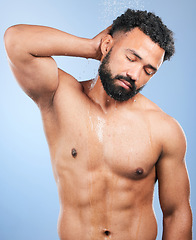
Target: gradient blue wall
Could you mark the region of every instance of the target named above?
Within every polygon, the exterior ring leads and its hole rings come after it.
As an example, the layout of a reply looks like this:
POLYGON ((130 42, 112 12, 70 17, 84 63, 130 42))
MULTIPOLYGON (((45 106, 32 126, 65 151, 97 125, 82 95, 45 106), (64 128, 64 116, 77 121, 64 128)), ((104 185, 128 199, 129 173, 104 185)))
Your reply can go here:
MULTIPOLYGON (((24 0, 8 0, 0 3, 0 81, 1 85, 0 102, 0 200, 0 240, 51 240, 58 239, 56 224, 58 216, 59 205, 57 192, 50 163, 49 153, 42 127, 41 118, 37 106, 22 91, 14 79, 8 65, 3 44, 3 34, 9 26, 20 23, 45 25, 57 28, 82 37, 92 37, 112 23, 113 19, 129 7, 139 9, 152 11, 161 16, 163 20, 175 33, 176 45, 176 56, 169 62, 165 63, 144 90, 143 94, 159 105, 164 111, 178 120, 186 133, 188 145, 187 154, 187 167, 189 172, 191 184, 191 201, 194 217, 196 212, 196 189, 194 185, 196 178, 196 137, 195 124, 196 120, 195 105, 196 101, 195 92, 196 83, 195 76, 195 41, 196 37, 195 24, 195 16, 196 4, 195 0, 182 1, 178 0, 149 0, 145 2, 140 0, 121 1, 109 0, 86 0, 82 1, 76 0, 69 1, 65 0, 36 0, 32 1, 24 0)), ((80 80, 90 79, 96 75, 98 62, 91 60, 57 57, 58 66, 63 68, 80 80)), ((159 233, 157 239, 161 240, 162 224, 161 213, 157 197, 157 189, 156 187, 154 204, 159 227, 159 233)), ((194 221, 194 235, 196 234, 194 221)))

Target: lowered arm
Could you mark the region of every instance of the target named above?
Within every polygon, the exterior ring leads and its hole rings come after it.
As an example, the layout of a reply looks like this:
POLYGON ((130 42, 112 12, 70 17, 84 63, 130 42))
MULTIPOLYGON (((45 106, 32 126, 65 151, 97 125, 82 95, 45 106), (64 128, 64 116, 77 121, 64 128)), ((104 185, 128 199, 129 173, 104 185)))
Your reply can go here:
POLYGON ((159 194, 160 202, 163 213, 163 240, 192 240, 192 215, 189 201, 190 189, 189 185, 189 181, 184 158, 186 149, 186 142, 184 134, 181 128, 177 122, 173 119, 169 118, 163 130, 163 149, 162 154, 157 165, 157 174, 159 186, 159 194))

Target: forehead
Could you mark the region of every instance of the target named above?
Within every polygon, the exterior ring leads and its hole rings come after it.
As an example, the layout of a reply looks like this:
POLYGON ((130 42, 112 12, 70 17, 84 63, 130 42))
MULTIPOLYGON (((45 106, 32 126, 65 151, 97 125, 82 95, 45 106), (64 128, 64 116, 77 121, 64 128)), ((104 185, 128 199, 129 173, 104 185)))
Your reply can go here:
POLYGON ((118 48, 122 50, 130 49, 136 51, 144 60, 148 60, 152 61, 159 67, 163 61, 164 56, 165 52, 158 44, 152 41, 150 37, 145 34, 138 28, 134 28, 132 31, 125 33, 119 33, 118 35, 114 36, 114 48, 115 46, 118 48))

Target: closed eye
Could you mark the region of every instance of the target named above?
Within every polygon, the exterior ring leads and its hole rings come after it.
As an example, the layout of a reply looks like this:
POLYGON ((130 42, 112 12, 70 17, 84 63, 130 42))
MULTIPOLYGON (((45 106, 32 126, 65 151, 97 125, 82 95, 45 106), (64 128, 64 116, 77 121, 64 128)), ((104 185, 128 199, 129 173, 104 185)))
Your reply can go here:
POLYGON ((144 70, 147 75, 152 75, 156 73, 157 71, 157 69, 150 64, 149 64, 145 66, 144 65, 144 70))
POLYGON ((136 59, 132 59, 127 56, 126 57, 130 62, 134 62, 135 60, 136 59))
POLYGON ((145 73, 149 76, 154 74, 156 72, 153 70, 149 70, 151 71, 144 69, 145 73))

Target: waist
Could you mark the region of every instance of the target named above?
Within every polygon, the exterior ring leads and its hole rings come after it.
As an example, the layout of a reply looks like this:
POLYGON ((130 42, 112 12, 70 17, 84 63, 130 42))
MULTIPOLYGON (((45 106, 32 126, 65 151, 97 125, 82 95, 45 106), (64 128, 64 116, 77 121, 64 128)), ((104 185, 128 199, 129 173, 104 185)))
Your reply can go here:
POLYGON ((97 207, 91 206, 87 208, 83 209, 72 208, 68 207, 61 207, 58 223, 58 232, 61 240, 72 240, 76 239, 89 240, 95 239, 96 240, 100 240, 111 239, 115 240, 124 239, 122 240, 139 239, 152 240, 156 239, 157 229, 156 221, 152 207, 153 206, 145 205, 139 206, 133 208, 118 210, 112 209, 105 209, 97 207))

